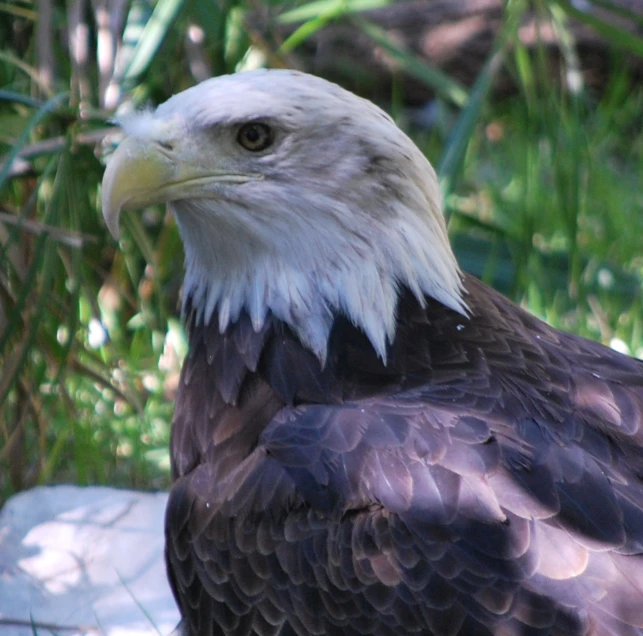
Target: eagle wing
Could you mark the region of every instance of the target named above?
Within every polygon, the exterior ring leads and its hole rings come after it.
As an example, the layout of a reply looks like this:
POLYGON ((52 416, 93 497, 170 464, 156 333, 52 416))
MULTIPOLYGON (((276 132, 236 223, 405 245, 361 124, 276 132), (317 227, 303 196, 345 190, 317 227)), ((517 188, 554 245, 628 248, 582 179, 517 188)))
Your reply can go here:
MULTIPOLYGON (((516 324, 490 332, 479 319, 467 324, 466 347, 452 334, 423 358, 428 369, 407 368, 390 390, 333 404, 308 403, 276 409, 248 456, 221 480, 207 461, 176 481, 168 509, 168 558, 179 595, 199 617, 198 634, 427 634, 427 627, 434 634, 643 634, 643 453, 640 442, 643 407, 643 365, 587 341, 556 332, 520 312, 515 318, 531 336, 523 338, 516 324), (228 631, 215 631, 213 618, 228 631)), ((411 346, 416 336, 409 332, 406 345, 402 335, 398 346, 411 346)), ((441 323, 432 316, 433 335, 441 323)))

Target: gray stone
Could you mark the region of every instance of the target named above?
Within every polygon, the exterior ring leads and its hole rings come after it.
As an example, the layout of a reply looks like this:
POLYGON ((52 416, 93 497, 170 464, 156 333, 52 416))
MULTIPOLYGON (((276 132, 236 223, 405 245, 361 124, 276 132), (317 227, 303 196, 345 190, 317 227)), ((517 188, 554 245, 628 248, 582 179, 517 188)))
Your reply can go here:
POLYGON ((167 582, 163 554, 164 545, 163 524, 167 493, 145 493, 101 487, 80 488, 69 485, 36 489, 22 493, 9 500, 0 513, 0 633, 4 636, 92 635, 105 634, 112 636, 154 634, 168 634, 179 620, 179 614, 167 582), (30 620, 35 623, 37 629, 31 629, 30 620))

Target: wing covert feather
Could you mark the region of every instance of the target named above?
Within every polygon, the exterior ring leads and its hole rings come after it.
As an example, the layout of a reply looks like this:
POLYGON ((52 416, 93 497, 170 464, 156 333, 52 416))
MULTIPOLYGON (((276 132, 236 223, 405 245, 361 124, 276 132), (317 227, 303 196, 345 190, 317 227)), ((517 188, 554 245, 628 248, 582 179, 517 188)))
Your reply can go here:
POLYGON ((180 397, 182 420, 173 432, 175 482, 168 507, 168 563, 176 594, 191 618, 193 634, 300 635, 507 634, 610 635, 643 634, 643 364, 545 326, 471 279, 466 279, 475 315, 467 322, 429 300, 424 308, 407 295, 400 303, 400 327, 384 368, 359 332, 343 321, 332 334, 327 366, 322 371, 282 327, 269 326, 254 338, 247 324, 192 354, 183 373, 183 385, 195 390, 180 397))

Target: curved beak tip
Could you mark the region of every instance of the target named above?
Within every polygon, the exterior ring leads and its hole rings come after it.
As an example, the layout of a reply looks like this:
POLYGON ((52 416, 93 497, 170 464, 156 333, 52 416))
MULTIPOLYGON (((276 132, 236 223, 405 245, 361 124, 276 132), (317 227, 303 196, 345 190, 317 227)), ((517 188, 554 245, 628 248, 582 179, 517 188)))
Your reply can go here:
POLYGON ((107 216, 104 215, 107 228, 112 237, 116 240, 118 240, 120 236, 120 229, 119 225, 120 211, 107 216))
POLYGON ((102 210, 107 228, 116 240, 119 235, 119 220, 122 209, 140 209, 147 206, 167 201, 167 194, 163 189, 175 179, 175 166, 173 161, 158 151, 153 144, 133 137, 126 137, 120 144, 107 164, 102 181, 102 210))
POLYGON ((122 208, 121 193, 122 188, 120 184, 123 180, 121 155, 117 150, 109 161, 103 176, 101 191, 101 200, 103 217, 107 228, 114 239, 118 239, 120 233, 119 226, 120 213, 122 208))

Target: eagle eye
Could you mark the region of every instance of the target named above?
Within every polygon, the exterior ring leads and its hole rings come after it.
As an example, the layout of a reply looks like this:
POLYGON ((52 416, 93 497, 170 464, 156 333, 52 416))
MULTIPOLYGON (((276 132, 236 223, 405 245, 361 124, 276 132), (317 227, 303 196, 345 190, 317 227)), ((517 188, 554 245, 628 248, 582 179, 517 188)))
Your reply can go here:
POLYGON ((237 135, 237 140, 241 146, 250 151, 255 152, 261 151, 267 148, 273 143, 274 135, 271 127, 262 123, 255 122, 242 125, 237 135))

